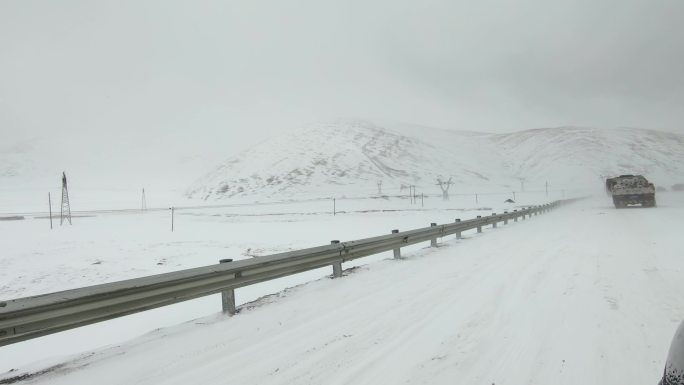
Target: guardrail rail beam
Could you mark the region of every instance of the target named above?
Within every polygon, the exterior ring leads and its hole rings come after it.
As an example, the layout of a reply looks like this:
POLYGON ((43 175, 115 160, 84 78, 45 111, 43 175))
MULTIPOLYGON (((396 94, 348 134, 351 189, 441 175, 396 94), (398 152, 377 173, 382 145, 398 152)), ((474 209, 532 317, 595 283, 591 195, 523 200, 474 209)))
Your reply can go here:
POLYGON ((389 234, 341 243, 336 239, 327 245, 241 260, 221 259, 218 264, 68 290, 29 297, 0 301, 0 346, 6 345, 66 330, 213 294, 221 294, 223 312, 229 315, 236 315, 235 290, 242 287, 316 269, 332 266, 334 279, 342 276, 342 263, 380 253, 392 251, 395 259, 401 259, 401 247, 429 241, 431 247, 437 247, 437 239, 454 233, 459 240, 463 231, 476 229, 481 234, 483 226, 491 224, 494 228, 500 220, 507 224, 511 216, 516 222, 519 215, 524 219, 577 199, 572 199, 539 206, 533 206, 484 218, 479 215, 474 219, 438 225, 432 222, 429 227, 405 231, 394 230, 389 234))

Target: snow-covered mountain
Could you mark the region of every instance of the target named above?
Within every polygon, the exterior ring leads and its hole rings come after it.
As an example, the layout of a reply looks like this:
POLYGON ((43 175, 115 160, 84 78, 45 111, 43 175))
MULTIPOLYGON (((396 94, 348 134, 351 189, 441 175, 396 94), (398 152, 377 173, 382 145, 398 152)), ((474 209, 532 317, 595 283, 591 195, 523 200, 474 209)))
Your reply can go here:
POLYGON ((187 197, 208 200, 235 198, 247 200, 369 196, 378 194, 378 182, 383 195, 407 194, 409 185, 416 185, 419 192, 440 194, 437 179, 452 181, 451 193, 479 193, 520 191, 523 178, 526 190, 544 190, 547 180, 552 189, 600 187, 601 177, 629 173, 640 173, 664 187, 684 182, 684 136, 651 130, 626 128, 604 129, 568 127, 537 129, 505 134, 493 134, 446 130, 415 125, 377 124, 361 120, 339 120, 333 122, 313 124, 258 144, 216 166, 216 160, 222 158, 218 144, 210 151, 199 139, 191 146, 167 146, 181 141, 170 138, 163 145, 140 142, 74 147, 63 143, 37 139, 7 144, 0 148, 0 193, 8 194, 16 189, 18 196, 31 189, 42 192, 60 188, 61 172, 66 171, 77 191, 88 189, 125 191, 132 203, 141 188, 176 196, 184 190, 187 197), (200 180, 191 181, 204 173, 200 180))
POLYGON ((577 182, 590 183, 599 178, 623 174, 642 174, 660 185, 667 186, 684 179, 684 136, 660 131, 630 128, 601 129, 569 127, 537 129, 502 135, 493 135, 489 138, 506 158, 512 173, 534 179, 558 179, 558 176, 566 176, 577 182))
POLYGON ((603 176, 630 173, 644 174, 659 184, 669 185, 684 178, 684 136, 643 129, 597 129, 569 127, 538 129, 506 134, 487 134, 405 125, 381 126, 365 121, 337 121, 332 123, 318 124, 267 141, 227 160, 190 187, 187 194, 190 198, 215 199, 234 197, 306 197, 371 195, 378 192, 378 182, 384 194, 397 194, 409 185, 417 185, 425 192, 438 193, 437 179, 452 180, 455 184, 451 191, 517 191, 523 178, 528 189, 542 188, 547 181, 554 186, 567 188, 599 186, 603 176))
MULTIPOLYGON (((477 147, 482 142, 475 137, 454 132, 434 130, 431 135, 443 136, 450 144, 435 144, 433 140, 425 140, 417 135, 411 136, 391 131, 367 122, 355 121, 339 123, 320 124, 270 140, 229 159, 194 185, 189 192, 189 196, 205 199, 238 196, 314 195, 332 193, 353 195, 363 193, 377 192, 377 181, 383 181, 383 190, 397 193, 403 186, 434 183, 437 177, 448 178, 452 174, 456 183, 473 182, 487 182, 493 175, 482 175, 479 170, 501 170, 500 160, 493 148, 463 153, 457 149, 477 147)), ((495 176, 501 180, 503 174, 495 176)))

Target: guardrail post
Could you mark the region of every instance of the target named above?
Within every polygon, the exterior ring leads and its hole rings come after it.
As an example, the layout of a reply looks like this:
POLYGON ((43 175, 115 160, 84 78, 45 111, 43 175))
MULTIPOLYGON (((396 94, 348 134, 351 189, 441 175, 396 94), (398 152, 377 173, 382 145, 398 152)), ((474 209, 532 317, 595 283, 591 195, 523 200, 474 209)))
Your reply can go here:
MULTIPOLYGON (((482 226, 479 224, 478 223, 477 229, 477 233, 482 233, 482 226)), ((478 214, 477 219, 481 219, 481 216, 479 215, 478 214)))
MULTIPOLYGON (((338 278, 342 277, 342 263, 343 262, 339 261, 332 264, 333 270, 333 278, 338 278)), ((334 244, 338 244, 341 242, 338 240, 333 240, 332 239, 331 244, 336 245, 334 244)))
MULTIPOLYGON (((398 247, 393 249, 393 255, 395 259, 400 259, 401 257, 400 248, 398 247)), ((395 229, 391 231, 392 234, 396 234, 400 231, 397 229, 395 229)))
POLYGON ((504 211, 504 213, 506 216, 504 218, 503 224, 506 225, 508 224, 508 211, 504 211))
MULTIPOLYGON (((436 237, 431 239, 431 247, 437 247, 437 239, 436 237)), ((438 225, 435 223, 431 223, 430 225, 431 227, 435 227, 438 225)))
POLYGON ((518 217, 517 210, 514 210, 514 222, 518 222, 518 217))
MULTIPOLYGON (((457 231, 456 234, 456 239, 460 239, 462 238, 461 233, 461 231, 457 231)), ((456 224, 457 223, 461 222, 461 220, 462 219, 458 218, 456 219, 455 220, 456 224)))
MULTIPOLYGON (((222 299, 222 312, 231 316, 236 314, 235 296, 234 289, 230 288, 231 289, 225 289, 221 291, 222 299)), ((221 264, 225 263, 229 263, 233 261, 232 259, 222 259, 219 261, 221 264)))
MULTIPOLYGON (((496 218, 495 218, 493 224, 493 228, 497 228, 497 222, 496 218)), ((494 217, 496 217, 496 213, 492 213, 493 218, 494 217)))

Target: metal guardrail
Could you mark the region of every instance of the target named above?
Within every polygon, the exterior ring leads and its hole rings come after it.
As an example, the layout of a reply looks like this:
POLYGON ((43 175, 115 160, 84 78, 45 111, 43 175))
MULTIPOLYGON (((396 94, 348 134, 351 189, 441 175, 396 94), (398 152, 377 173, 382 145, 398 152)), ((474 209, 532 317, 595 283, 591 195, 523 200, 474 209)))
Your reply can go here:
POLYGON ((496 227, 498 223, 527 218, 550 210, 571 200, 566 200, 489 216, 439 225, 401 232, 393 230, 391 234, 346 242, 334 241, 328 245, 232 262, 138 278, 0 302, 0 346, 6 345, 74 328, 213 294, 222 293, 223 312, 235 314, 234 289, 326 266, 333 266, 333 277, 342 277, 342 263, 356 259, 393 250, 395 258, 401 258, 400 248, 429 240, 432 246, 437 246, 437 238, 455 234, 459 239, 463 231, 475 229, 481 232, 483 227, 489 225, 496 227))

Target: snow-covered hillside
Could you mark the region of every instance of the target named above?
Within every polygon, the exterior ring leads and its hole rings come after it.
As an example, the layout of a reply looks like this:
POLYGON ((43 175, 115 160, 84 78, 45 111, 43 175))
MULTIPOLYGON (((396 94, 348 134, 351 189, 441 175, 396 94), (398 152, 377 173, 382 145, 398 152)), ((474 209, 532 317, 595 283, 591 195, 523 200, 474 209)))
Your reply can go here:
POLYGON ((669 186, 684 179, 684 136, 671 133, 650 130, 630 128, 602 129, 567 127, 557 128, 537 129, 502 135, 494 135, 490 138, 508 159, 511 172, 516 175, 526 176, 532 179, 552 179, 565 175, 581 183, 590 183, 598 178, 623 174, 641 174, 646 176, 658 185, 669 186))
POLYGON ((628 173, 641 173, 662 187, 684 182, 684 136, 645 129, 598 129, 569 127, 538 129, 504 134, 496 134, 446 130, 416 125, 378 124, 362 120, 341 119, 333 122, 312 124, 256 145, 216 166, 230 148, 223 149, 218 139, 194 138, 191 144, 187 138, 170 135, 159 142, 125 141, 75 147, 65 139, 59 142, 35 139, 0 146, 0 211, 11 212, 44 210, 46 192, 59 193, 62 171, 66 171, 74 190, 75 207, 79 209, 129 208, 138 206, 142 187, 150 194, 150 206, 176 205, 188 198, 199 200, 262 201, 333 197, 366 197, 379 194, 378 182, 383 195, 408 194, 408 186, 415 185, 419 194, 440 195, 437 179, 452 179, 451 194, 509 193, 522 190, 521 179, 527 191, 544 191, 548 181, 551 191, 601 188, 603 177, 628 173))
POLYGON ((494 148, 482 148, 482 143, 475 137, 457 132, 443 131, 427 132, 432 140, 425 140, 418 131, 412 136, 394 132, 365 121, 320 124, 270 140, 231 158, 198 182, 189 192, 189 196, 204 199, 238 196, 315 195, 335 193, 339 195, 355 195, 377 193, 377 181, 383 181, 383 192, 395 194, 410 185, 433 185, 438 177, 447 178, 452 175, 457 183, 479 184, 488 183, 490 179, 505 180, 504 173, 492 175, 492 170, 502 170, 501 161, 494 148), (480 174, 482 170, 487 170, 487 175, 480 174), (466 147, 467 153, 458 150, 466 147), (471 150, 479 147, 478 151, 471 150))
POLYGON ((659 184, 668 186, 684 178, 684 136, 643 129, 598 129, 569 127, 538 129, 506 134, 488 134, 443 130, 419 126, 381 126, 365 121, 338 121, 333 123, 319 124, 270 140, 229 159, 194 184, 188 191, 188 197, 208 200, 237 197, 351 196, 378 193, 377 183, 381 181, 383 194, 399 194, 409 185, 416 185, 425 193, 433 194, 441 192, 436 181, 452 178, 455 184, 451 192, 485 192, 520 190, 522 178, 528 189, 543 189, 547 181, 556 188, 586 188, 599 187, 604 176, 631 173, 642 173, 659 184))

